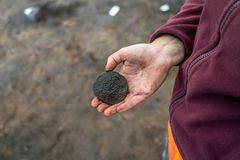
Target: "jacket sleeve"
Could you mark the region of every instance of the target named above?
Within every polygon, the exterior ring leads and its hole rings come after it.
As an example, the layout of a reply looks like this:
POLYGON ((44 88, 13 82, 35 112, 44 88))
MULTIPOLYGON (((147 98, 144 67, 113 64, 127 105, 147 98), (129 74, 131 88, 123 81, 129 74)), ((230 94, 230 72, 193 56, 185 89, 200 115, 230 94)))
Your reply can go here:
POLYGON ((152 34, 150 38, 150 42, 154 41, 155 39, 164 34, 169 34, 174 36, 178 38, 184 43, 185 51, 185 58, 187 58, 192 53, 194 41, 195 36, 199 22, 204 4, 203 0, 186 0, 180 11, 175 16, 168 20, 166 24, 165 24, 159 28, 152 34))

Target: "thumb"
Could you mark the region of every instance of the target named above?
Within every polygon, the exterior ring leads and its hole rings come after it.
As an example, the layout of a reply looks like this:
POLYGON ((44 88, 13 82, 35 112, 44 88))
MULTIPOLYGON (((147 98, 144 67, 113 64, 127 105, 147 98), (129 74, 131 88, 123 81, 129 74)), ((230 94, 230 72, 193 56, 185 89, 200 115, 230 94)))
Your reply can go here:
POLYGON ((108 57, 106 67, 105 65, 105 70, 108 71, 114 70, 117 66, 119 64, 125 61, 125 54, 124 49, 120 49, 120 50, 114 53, 108 57))

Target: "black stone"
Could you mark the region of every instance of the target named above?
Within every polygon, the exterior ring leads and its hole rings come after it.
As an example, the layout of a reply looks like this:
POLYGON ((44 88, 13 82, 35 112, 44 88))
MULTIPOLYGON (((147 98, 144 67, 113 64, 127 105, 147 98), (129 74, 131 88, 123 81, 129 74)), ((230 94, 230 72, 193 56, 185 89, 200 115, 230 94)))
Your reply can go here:
POLYGON ((116 104, 124 100, 128 93, 128 85, 127 80, 123 76, 116 72, 105 72, 99 76, 93 85, 93 91, 96 97, 103 102, 110 105, 116 104))

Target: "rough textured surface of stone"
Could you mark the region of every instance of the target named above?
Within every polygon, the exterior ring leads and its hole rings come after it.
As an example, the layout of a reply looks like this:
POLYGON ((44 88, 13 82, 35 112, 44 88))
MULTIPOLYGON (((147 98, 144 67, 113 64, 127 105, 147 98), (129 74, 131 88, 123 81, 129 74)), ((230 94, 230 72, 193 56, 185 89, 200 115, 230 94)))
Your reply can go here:
POLYGON ((128 85, 127 81, 123 76, 116 72, 105 72, 99 76, 93 85, 93 90, 96 97, 103 102, 110 105, 116 104, 124 100, 128 93, 128 85))

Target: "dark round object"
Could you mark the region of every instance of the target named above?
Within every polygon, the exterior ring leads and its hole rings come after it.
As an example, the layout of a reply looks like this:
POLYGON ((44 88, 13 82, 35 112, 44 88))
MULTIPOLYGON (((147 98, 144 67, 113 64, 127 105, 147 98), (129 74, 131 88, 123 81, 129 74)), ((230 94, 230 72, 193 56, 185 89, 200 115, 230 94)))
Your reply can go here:
POLYGON ((105 72, 99 76, 93 85, 93 91, 96 97, 103 102, 109 105, 117 104, 118 103, 125 99, 128 93, 128 85, 127 81, 123 76, 116 72, 105 72))

